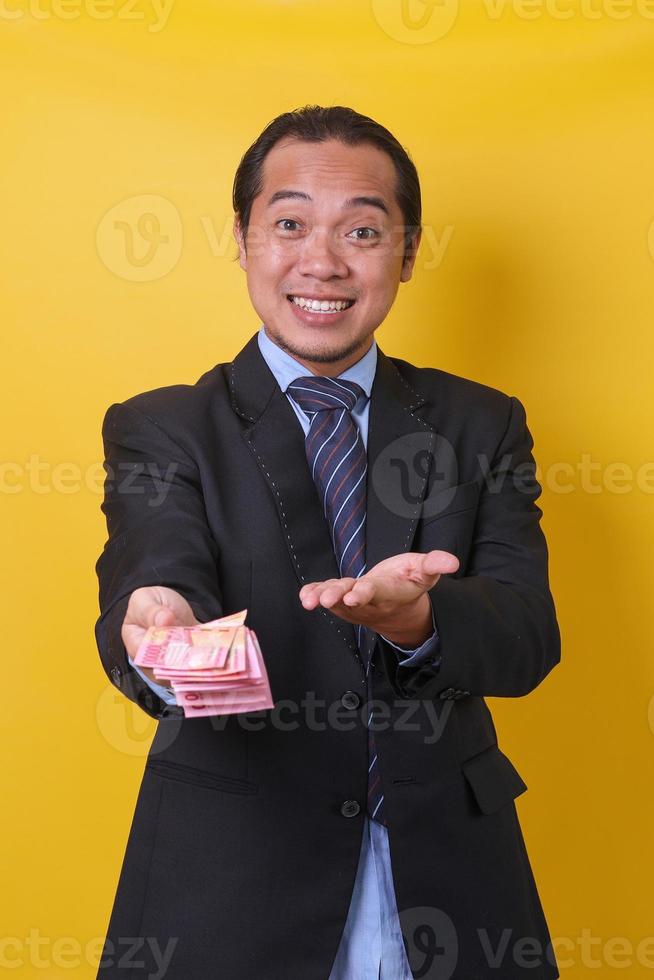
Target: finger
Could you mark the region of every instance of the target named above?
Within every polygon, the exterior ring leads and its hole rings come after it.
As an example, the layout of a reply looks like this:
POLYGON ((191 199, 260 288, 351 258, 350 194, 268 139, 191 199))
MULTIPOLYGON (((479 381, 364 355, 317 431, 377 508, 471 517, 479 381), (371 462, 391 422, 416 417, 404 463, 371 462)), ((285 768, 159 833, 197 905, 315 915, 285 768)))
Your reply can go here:
POLYGON ((163 586, 150 586, 136 589, 131 593, 125 615, 124 623, 146 629, 150 626, 157 625, 169 626, 176 622, 186 625, 195 622, 193 612, 186 599, 175 591, 163 586), (159 610, 166 610, 165 615, 157 616, 159 610))
POLYGON ((351 590, 356 581, 353 577, 350 577, 337 580, 331 580, 326 584, 324 589, 320 592, 319 601, 323 607, 330 608, 335 604, 341 602, 345 594, 351 590))
POLYGON ((301 588, 298 594, 301 600, 307 596, 323 590, 327 586, 340 582, 340 579, 333 578, 326 580, 307 583, 301 588))
POLYGON ((323 585, 325 583, 318 582, 306 583, 300 590, 299 593, 299 597, 302 602, 305 598, 313 593, 319 585, 323 585))
POLYGON ((299 592, 299 597, 301 602, 305 609, 314 609, 319 603, 319 597, 321 592, 326 586, 326 582, 313 582, 302 587, 299 592))
POLYGON ((176 618, 175 614, 171 608, 166 606, 159 606, 154 612, 152 619, 152 625, 157 626, 169 626, 174 622, 176 618))
POLYGON ((343 603, 348 606, 354 607, 364 605, 372 601, 376 593, 376 587, 373 579, 365 578, 355 580, 353 587, 343 598, 343 603))
POLYGON ((133 624, 146 629, 151 626, 172 626, 176 621, 176 615, 172 607, 156 601, 151 601, 139 606, 134 610, 134 614, 128 620, 129 624, 133 624))
POLYGON ((149 626, 165 627, 175 625, 176 618, 173 610, 169 607, 152 601, 140 611, 138 615, 124 621, 121 630, 121 635, 129 656, 134 657, 149 626))
POLYGON ((428 576, 444 574, 450 574, 457 571, 459 567, 459 560, 454 554, 440 550, 433 550, 422 556, 422 572, 428 576))
MULTIPOLYGON (((354 579, 348 579, 331 579, 320 582, 310 583, 302 587, 299 593, 300 599, 305 608, 310 609, 316 608, 320 603, 321 597, 328 588, 336 589, 340 587, 342 582, 353 583, 354 579)), ((337 593, 332 593, 340 595, 340 591, 337 593)))

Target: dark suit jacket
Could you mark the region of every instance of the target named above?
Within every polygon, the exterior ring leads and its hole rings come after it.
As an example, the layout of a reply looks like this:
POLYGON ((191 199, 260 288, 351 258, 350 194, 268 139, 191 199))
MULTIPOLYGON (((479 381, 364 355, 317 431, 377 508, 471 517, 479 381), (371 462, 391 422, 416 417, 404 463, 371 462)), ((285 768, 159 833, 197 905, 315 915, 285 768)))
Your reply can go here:
MULTIPOLYGON (((326 610, 304 611, 297 594, 303 583, 339 576, 328 530, 306 460, 302 428, 258 350, 256 333, 232 362, 218 364, 192 385, 175 385, 141 393, 107 409, 103 428, 107 473, 104 508, 110 535, 97 564, 101 614, 95 630, 103 666, 113 684, 160 722, 147 758, 108 931, 103 977, 144 977, 155 969, 151 943, 177 939, 166 979, 327 980, 349 907, 361 841, 367 782, 364 669, 352 626, 326 610), (276 710, 227 717, 183 719, 180 707, 166 707, 128 665, 120 627, 132 589, 157 583, 180 591, 203 621, 246 608, 267 665, 276 710), (125 972, 126 937, 142 937, 133 973, 125 972)), ((458 555, 461 568, 429 591, 441 641, 441 659, 418 668, 402 668, 392 647, 372 632, 373 690, 381 711, 376 731, 396 894, 415 975, 461 978, 556 978, 546 926, 513 801, 527 786, 500 748, 485 696, 521 697, 536 687, 560 658, 560 640, 548 577, 530 436, 521 402, 492 388, 431 368, 420 368, 379 352, 370 408, 368 445, 367 568, 398 552, 443 549, 458 555), (445 951, 434 954, 456 967, 425 973, 424 933, 436 917, 445 951)))

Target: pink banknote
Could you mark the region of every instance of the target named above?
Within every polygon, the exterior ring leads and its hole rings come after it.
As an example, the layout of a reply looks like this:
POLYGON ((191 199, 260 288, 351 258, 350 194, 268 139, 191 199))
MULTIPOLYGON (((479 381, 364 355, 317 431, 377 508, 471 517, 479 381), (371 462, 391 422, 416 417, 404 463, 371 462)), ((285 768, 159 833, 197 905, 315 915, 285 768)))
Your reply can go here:
POLYGON ((155 677, 171 686, 176 695, 177 704, 182 706, 186 717, 193 717, 244 712, 274 707, 264 661, 256 635, 245 625, 247 610, 192 627, 149 627, 134 658, 134 664, 152 668, 155 677))

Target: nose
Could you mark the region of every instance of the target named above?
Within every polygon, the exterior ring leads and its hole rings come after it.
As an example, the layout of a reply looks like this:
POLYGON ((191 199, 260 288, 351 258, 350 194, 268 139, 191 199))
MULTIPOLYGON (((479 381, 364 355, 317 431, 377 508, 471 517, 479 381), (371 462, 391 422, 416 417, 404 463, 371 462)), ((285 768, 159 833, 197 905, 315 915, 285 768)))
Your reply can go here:
POLYGON ((335 277, 344 279, 349 273, 349 267, 340 254, 328 228, 315 228, 304 238, 298 257, 296 267, 299 274, 313 277, 320 280, 328 280, 335 277))

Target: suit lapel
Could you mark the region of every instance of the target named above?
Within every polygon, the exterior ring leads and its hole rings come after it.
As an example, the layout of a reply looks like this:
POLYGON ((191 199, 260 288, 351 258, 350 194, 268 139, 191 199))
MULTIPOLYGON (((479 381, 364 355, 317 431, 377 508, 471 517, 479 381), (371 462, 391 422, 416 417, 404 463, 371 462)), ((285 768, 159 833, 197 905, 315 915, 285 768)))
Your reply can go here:
POLYGON ((366 527, 366 559, 368 571, 385 558, 408 552, 414 537, 434 459, 437 435, 436 429, 414 413, 426 403, 427 399, 410 388, 391 359, 378 348, 377 368, 371 394, 369 415, 367 452, 368 458, 366 527))
MULTIPOLYGON (((249 424, 241 433, 271 492, 298 582, 298 589, 306 583, 340 577, 329 528, 306 459, 304 433, 293 410, 261 354, 255 333, 230 365, 230 388, 233 410, 249 424)), ((409 506, 392 486, 393 478, 398 485, 398 458, 410 467, 418 440, 422 448, 436 438, 434 430, 425 422, 411 414, 426 401, 407 387, 396 367, 379 349, 369 412, 366 534, 367 571, 384 558, 409 550, 425 490, 429 466, 412 482, 409 506)), ((326 610, 320 610, 352 652, 359 657, 354 626, 326 610)))

